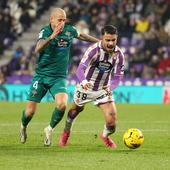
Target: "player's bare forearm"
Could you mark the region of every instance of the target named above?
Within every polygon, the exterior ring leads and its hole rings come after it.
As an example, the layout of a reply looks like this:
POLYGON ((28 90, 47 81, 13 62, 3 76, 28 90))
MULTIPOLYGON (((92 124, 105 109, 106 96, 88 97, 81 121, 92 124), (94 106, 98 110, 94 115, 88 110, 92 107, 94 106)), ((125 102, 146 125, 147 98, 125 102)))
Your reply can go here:
POLYGON ((94 37, 87 34, 81 33, 80 34, 78 38, 79 39, 85 41, 92 42, 96 42, 100 41, 100 40, 94 37))
POLYGON ((63 26, 63 23, 59 23, 54 29, 52 34, 46 39, 40 39, 37 44, 35 50, 35 52, 36 54, 40 52, 44 47, 48 45, 50 41, 56 37, 62 30, 63 26))
POLYGON ((45 39, 40 39, 37 43, 35 49, 35 54, 40 53, 38 52, 42 52, 41 51, 44 47, 48 45, 51 40, 51 39, 49 36, 48 38, 44 40, 45 39))

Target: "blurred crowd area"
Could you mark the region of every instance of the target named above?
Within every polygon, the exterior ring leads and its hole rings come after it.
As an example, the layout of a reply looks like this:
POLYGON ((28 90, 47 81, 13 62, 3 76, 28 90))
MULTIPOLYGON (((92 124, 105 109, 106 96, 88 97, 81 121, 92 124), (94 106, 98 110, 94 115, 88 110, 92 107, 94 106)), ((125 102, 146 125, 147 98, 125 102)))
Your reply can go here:
MULTIPOLYGON (((44 11, 49 9, 48 8, 57 0, 0 0, 0 61, 3 56, 4 50, 8 49, 12 46, 13 42, 17 40, 23 33, 29 29, 36 19, 40 18, 44 11)), ((25 74, 29 75, 32 74, 27 66, 27 64, 31 63, 32 62, 28 56, 28 54, 25 54, 24 50, 24 46, 19 46, 14 52, 12 57, 12 61, 7 65, 0 65, 0 84, 7 82, 7 81, 6 77, 14 75, 21 70, 21 74, 25 75, 25 74), (26 70, 27 71, 22 71, 22 69, 26 70), (16 63, 14 62, 16 59, 16 63), (16 64, 15 68, 14 64, 16 64), (23 65, 24 62, 24 67, 23 65), (12 64, 13 66, 10 65, 12 64)), ((30 47, 31 51, 32 47, 30 47)))
MULTIPOLYGON (((126 59, 125 68, 125 78, 130 80, 135 78, 150 79, 155 79, 159 78, 166 79, 170 79, 170 0, 92 0, 62 0, 62 8, 66 11, 69 23, 75 25, 80 32, 88 33, 96 37, 100 38, 100 31, 103 26, 107 24, 112 24, 118 28, 119 36, 118 44, 125 54, 126 59)), ((18 1, 8 0, 0 1, 0 5, 2 9, 0 15, 0 25, 4 25, 4 21, 8 26, 0 28, 1 39, 4 46, 10 42, 5 38, 9 37, 13 40, 17 39, 30 25, 34 20, 34 18, 41 14, 41 10, 45 8, 41 0, 32 0, 18 1), (20 8, 19 12, 16 13, 13 3, 20 8), (8 27, 10 30, 6 31, 8 27)), ((22 77, 32 77, 35 59, 32 54, 34 46, 30 47, 29 53, 25 55, 24 46, 20 46, 13 52, 13 58, 9 64, 1 68, 0 81, 10 83, 10 77, 14 75, 20 76, 20 82, 22 77)), ((84 52, 90 44, 86 42, 81 42, 75 39, 73 43, 69 68, 69 80, 75 79, 75 72, 84 52)), ((29 83, 30 79, 22 79, 29 83)), ((48 4, 49 1, 43 1, 48 4)))
POLYGON ((11 46, 13 41, 17 40, 18 37, 22 35, 22 33, 28 29, 34 21, 37 18, 50 6, 50 2, 52 2, 52 0, 0 0, 0 54, 2 54, 5 49, 9 48, 9 46, 11 46))

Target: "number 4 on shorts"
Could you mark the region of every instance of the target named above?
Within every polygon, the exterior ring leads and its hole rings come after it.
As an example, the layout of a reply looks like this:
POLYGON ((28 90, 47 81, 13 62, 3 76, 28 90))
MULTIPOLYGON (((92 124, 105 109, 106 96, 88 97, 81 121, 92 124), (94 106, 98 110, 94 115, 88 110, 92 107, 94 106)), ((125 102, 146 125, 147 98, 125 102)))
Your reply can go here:
POLYGON ((35 81, 33 85, 33 86, 36 90, 38 87, 38 81, 35 81))

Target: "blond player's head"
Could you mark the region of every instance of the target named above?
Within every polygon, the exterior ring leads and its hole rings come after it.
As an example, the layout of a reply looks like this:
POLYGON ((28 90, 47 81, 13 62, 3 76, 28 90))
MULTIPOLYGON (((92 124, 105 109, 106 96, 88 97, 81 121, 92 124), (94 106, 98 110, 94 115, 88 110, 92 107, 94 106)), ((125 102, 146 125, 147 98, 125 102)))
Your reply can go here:
POLYGON ((50 15, 50 23, 52 27, 53 30, 57 25, 61 23, 62 25, 63 23, 63 28, 66 21, 66 14, 64 10, 60 8, 53 8, 50 15))

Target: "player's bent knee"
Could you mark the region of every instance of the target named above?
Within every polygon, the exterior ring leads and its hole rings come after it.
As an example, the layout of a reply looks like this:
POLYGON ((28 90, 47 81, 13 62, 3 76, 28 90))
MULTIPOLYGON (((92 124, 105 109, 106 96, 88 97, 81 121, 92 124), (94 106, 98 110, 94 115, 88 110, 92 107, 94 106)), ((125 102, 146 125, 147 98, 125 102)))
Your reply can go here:
POLYGON ((32 117, 34 115, 35 111, 34 109, 30 108, 25 110, 25 114, 30 117, 32 117))
POLYGON ((74 119, 80 112, 84 110, 84 106, 82 107, 75 106, 77 107, 73 107, 69 110, 68 115, 71 119, 74 119))
POLYGON ((76 108, 77 112, 82 112, 84 110, 84 106, 80 107, 78 107, 76 108))
POLYGON ((74 103, 73 102, 73 106, 72 104, 71 110, 74 110, 79 113, 80 111, 81 113, 84 109, 84 106, 79 106, 74 103))
POLYGON ((58 110, 62 111, 66 110, 67 105, 64 103, 60 103, 62 104, 58 104, 57 107, 58 110))

